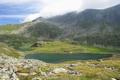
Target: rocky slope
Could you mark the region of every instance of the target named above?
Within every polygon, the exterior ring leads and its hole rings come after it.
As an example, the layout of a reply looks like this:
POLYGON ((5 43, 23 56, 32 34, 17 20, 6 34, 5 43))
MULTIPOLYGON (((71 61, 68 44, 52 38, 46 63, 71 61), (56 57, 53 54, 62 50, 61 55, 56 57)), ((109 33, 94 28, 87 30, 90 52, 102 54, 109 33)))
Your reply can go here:
POLYGON ((44 66, 45 64, 45 63, 40 61, 34 60, 30 60, 18 59, 6 56, 0 56, 0 80, 22 80, 21 76, 20 78, 21 75, 24 79, 25 80, 24 76, 25 78, 25 76, 29 76, 37 74, 35 71, 37 71, 37 70, 39 66, 44 66))
POLYGON ((119 58, 103 60, 95 61, 78 61, 68 62, 56 64, 50 64, 41 61, 28 59, 18 59, 6 56, 0 56, 0 80, 119 80, 120 78, 120 62, 119 58))

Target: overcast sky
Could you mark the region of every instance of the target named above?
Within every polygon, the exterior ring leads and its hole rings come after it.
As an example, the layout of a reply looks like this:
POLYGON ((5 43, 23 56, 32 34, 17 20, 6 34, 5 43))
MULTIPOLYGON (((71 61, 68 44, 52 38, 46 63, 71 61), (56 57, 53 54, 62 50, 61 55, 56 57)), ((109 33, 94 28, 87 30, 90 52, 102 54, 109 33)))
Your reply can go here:
POLYGON ((18 23, 29 21, 30 21, 36 18, 41 16, 44 17, 48 17, 58 15, 64 14, 68 12, 75 11, 79 11, 79 12, 84 10, 87 9, 102 9, 110 7, 115 5, 120 4, 120 0, 1 0, 0 3, 0 24, 18 23))

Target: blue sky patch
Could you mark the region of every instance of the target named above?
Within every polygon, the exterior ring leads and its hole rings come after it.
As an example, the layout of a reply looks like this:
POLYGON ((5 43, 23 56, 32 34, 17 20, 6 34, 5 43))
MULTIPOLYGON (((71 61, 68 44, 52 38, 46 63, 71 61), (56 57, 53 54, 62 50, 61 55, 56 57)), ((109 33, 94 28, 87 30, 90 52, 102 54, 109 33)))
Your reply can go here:
POLYGON ((15 5, 1 4, 0 5, 0 24, 8 24, 12 23, 10 24, 15 23, 19 23, 23 20, 24 16, 23 18, 22 16, 28 15, 34 13, 36 13, 37 12, 36 7, 36 5, 28 4, 15 5), (20 15, 21 17, 14 17, 14 15, 17 16, 15 15, 20 15))

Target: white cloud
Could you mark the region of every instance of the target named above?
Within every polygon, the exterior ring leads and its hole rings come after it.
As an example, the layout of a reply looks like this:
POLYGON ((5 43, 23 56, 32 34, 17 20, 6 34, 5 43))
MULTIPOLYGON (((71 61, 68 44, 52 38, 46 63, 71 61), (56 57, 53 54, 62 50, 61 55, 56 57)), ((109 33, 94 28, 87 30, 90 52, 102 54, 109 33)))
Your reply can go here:
POLYGON ((58 15, 63 14, 67 12, 79 10, 83 9, 82 8, 82 0, 50 0, 52 1, 48 0, 42 0, 40 1, 44 4, 43 5, 41 9, 38 8, 38 13, 32 14, 27 16, 24 21, 30 21, 35 19, 35 17, 37 17, 41 16, 46 17, 58 15))
POLYGON ((31 14, 25 17, 25 19, 21 22, 26 22, 31 21, 41 16, 40 15, 39 13, 34 13, 36 14, 31 14))
POLYGON ((12 5, 16 5, 25 4, 25 5, 29 3, 31 4, 31 8, 34 7, 36 8, 34 8, 37 12, 33 14, 31 14, 31 13, 25 17, 24 21, 27 22, 25 21, 30 21, 40 16, 46 17, 58 15, 66 13, 72 11, 81 11, 85 9, 92 8, 97 9, 101 9, 109 7, 120 3, 120 0, 1 0, 0 3, 1 4, 8 4, 8 2, 10 6, 10 4, 12 5), (36 6, 33 5, 38 5, 36 6))
POLYGON ((83 3, 84 9, 90 8, 95 9, 102 9, 110 7, 115 5, 120 4, 120 0, 84 0, 84 5, 83 3))
POLYGON ((65 13, 71 11, 81 10, 82 8, 82 0, 57 0, 55 1, 53 0, 51 4, 48 3, 40 12, 41 16, 52 16, 65 13))
POLYGON ((24 18, 28 15, 0 15, 0 18, 24 18))
POLYGON ((39 9, 38 7, 38 12, 34 14, 28 15, 25 19, 24 21, 30 21, 36 18, 37 17, 41 16, 46 17, 58 15, 63 14, 67 12, 73 11, 77 10, 75 11, 81 11, 85 9, 92 8, 97 9, 101 9, 109 7, 120 3, 120 0, 39 0, 44 4, 41 6, 39 6, 43 8, 39 9))

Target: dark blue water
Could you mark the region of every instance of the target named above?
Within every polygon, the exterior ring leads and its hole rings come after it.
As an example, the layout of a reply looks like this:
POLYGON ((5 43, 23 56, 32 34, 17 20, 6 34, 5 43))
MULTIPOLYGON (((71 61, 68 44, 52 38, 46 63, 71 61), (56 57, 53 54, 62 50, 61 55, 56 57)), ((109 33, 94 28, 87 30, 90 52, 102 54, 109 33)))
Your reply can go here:
POLYGON ((36 59, 44 61, 50 63, 57 63, 67 61, 80 60, 96 60, 106 58, 112 57, 112 54, 93 54, 87 53, 89 54, 84 53, 74 54, 45 54, 47 53, 43 54, 40 53, 36 54, 29 54, 24 57, 27 59, 36 59))

